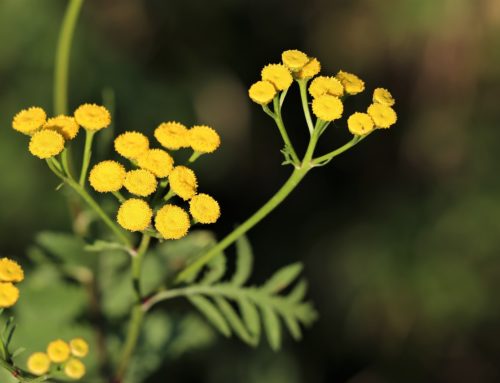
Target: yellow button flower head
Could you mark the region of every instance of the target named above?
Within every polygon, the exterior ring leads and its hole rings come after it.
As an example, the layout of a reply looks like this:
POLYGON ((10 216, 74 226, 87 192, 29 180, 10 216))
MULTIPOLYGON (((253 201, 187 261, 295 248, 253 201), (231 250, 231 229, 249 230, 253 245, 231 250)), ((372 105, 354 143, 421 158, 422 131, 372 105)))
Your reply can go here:
POLYGON ((22 268, 15 262, 7 258, 2 258, 0 261, 0 282, 21 282, 24 278, 24 273, 22 268))
POLYGON ((153 173, 147 170, 143 169, 138 169, 127 172, 124 183, 125 188, 131 193, 140 196, 145 197, 150 195, 156 191, 157 187, 157 182, 156 178, 153 173))
POLYGON ((348 128, 350 132, 354 135, 362 136, 367 134, 374 130, 374 123, 372 119, 368 114, 356 112, 349 117, 347 123, 348 121, 348 128))
POLYGON ((304 52, 297 50, 287 50, 282 53, 282 60, 284 65, 294 72, 299 70, 307 64, 309 60, 308 56, 304 52))
POLYGON ((167 152, 161 149, 150 149, 138 157, 138 165, 142 168, 148 170, 153 173, 156 177, 161 178, 167 177, 170 173, 173 167, 174 160, 167 152))
POLYGON ((248 93, 250 98, 256 103, 262 105, 266 105, 271 102, 277 93, 275 88, 273 84, 268 81, 258 81, 252 85, 249 89, 248 93))
POLYGON ((75 138, 79 130, 79 126, 75 119, 71 117, 63 115, 59 115, 59 116, 48 119, 43 126, 43 130, 44 129, 54 130, 63 135, 66 140, 70 140, 75 138))
POLYGON ((322 95, 322 96, 315 98, 312 103, 312 109, 314 114, 319 118, 325 121, 332 121, 338 119, 342 116, 343 110, 343 105, 341 101, 338 97, 330 95, 322 95))
POLYGON ((392 125, 397 121, 397 115, 395 111, 389 106, 381 104, 376 103, 369 106, 367 111, 369 115, 370 115, 374 122, 376 127, 381 128, 388 128, 392 125))
POLYGON ((339 71, 336 77, 342 84, 347 94, 354 95, 359 93, 363 91, 365 87, 364 82, 360 78, 353 74, 347 72, 339 71))
POLYGON ((172 171, 169 176, 169 182, 172 189, 178 196, 185 200, 190 200, 196 193, 197 185, 197 181, 195 173, 190 169, 184 166, 176 166, 172 171))
POLYGON ((69 359, 70 353, 70 348, 68 344, 64 341, 60 339, 50 342, 47 348, 47 354, 50 360, 55 363, 60 363, 64 362, 69 359))
POLYGON ((19 297, 19 290, 12 283, 8 282, 0 282, 0 308, 7 308, 13 306, 17 301, 19 297))
POLYGON ((45 159, 50 158, 57 155, 63 151, 65 142, 63 136, 59 133, 55 131, 51 130, 42 130, 35 133, 31 138, 29 145, 29 151, 35 156, 41 159, 45 159))
POLYGON ((219 205, 215 199, 210 196, 206 194, 201 193, 193 197, 190 202, 190 212, 194 219, 203 224, 208 224, 215 223, 218 219, 220 215, 220 209, 219 205))
POLYGON ((68 361, 64 366, 64 372, 69 378, 77 380, 81 378, 85 375, 86 371, 85 365, 79 360, 75 358, 72 358, 68 360, 68 361))
POLYGON ((178 122, 172 121, 168 122, 165 122, 159 125, 156 129, 154 133, 155 137, 162 146, 168 149, 173 150, 177 150, 181 148, 189 147, 188 134, 188 130, 186 126, 178 122))
POLYGON ((95 104, 84 104, 78 107, 74 113, 74 116, 78 124, 88 130, 96 131, 100 130, 109 126, 111 122, 111 117, 110 113, 104 106, 100 106, 95 104))
POLYGON ((207 126, 203 125, 196 125, 191 128, 188 135, 189 143, 192 149, 197 152, 204 153, 210 153, 215 151, 220 145, 220 137, 217 132, 213 129, 207 126))
POLYGON ((153 213, 151 208, 145 201, 138 199, 132 198, 134 199, 129 199, 123 202, 118 211, 117 216, 117 222, 124 228, 132 232, 145 230, 150 224, 153 213))
POLYGON ((262 80, 271 82, 277 90, 281 91, 289 88, 293 82, 293 78, 288 68, 281 64, 269 64, 262 69, 261 74, 262 80))
POLYGON ((308 79, 313 77, 319 73, 321 69, 321 65, 319 61, 315 58, 311 58, 307 64, 299 71, 295 74, 297 78, 302 79, 308 79))
POLYGON ((334 96, 342 96, 344 92, 344 88, 340 81, 334 77, 320 76, 314 79, 311 83, 309 87, 309 93, 315 98, 327 94, 334 96))
POLYGON ((131 131, 120 134, 114 141, 114 146, 117 153, 128 159, 134 160, 149 149, 149 141, 147 137, 143 134, 138 132, 131 131))
POLYGON ((42 108, 38 107, 32 107, 27 109, 22 110, 18 113, 17 113, 13 119, 12 125, 13 129, 20 132, 24 134, 31 135, 36 131, 42 127, 45 122, 47 117, 45 112, 42 108))
POLYGON ((125 180, 126 170, 120 163, 110 160, 106 160, 95 165, 90 172, 89 179, 91 185, 97 192, 115 192, 121 189, 125 180))
POLYGON ((70 344, 71 354, 75 356, 80 358, 85 357, 88 353, 89 349, 89 345, 88 344, 84 339, 80 338, 75 338, 70 341, 70 344))
POLYGON ((31 355, 28 359, 27 364, 28 369, 31 373, 35 375, 40 376, 48 372, 51 362, 47 354, 42 352, 36 352, 31 355))
POLYGON ((394 99, 389 91, 383 88, 377 88, 374 90, 373 97, 373 102, 376 103, 382 104, 388 106, 392 106, 396 103, 394 99))
POLYGON ((166 239, 178 239, 184 237, 188 232, 190 225, 189 215, 181 208, 175 205, 167 204, 158 211, 155 220, 155 226, 159 233, 166 239))

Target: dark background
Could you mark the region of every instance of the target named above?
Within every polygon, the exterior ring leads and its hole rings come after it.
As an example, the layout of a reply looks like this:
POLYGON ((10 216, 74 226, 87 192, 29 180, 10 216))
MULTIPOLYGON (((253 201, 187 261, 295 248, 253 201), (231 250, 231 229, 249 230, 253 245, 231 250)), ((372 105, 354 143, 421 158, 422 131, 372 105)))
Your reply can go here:
MULTIPOLYGON (((256 351, 231 340, 220 339, 212 347, 165 361, 164 368, 147 382, 257 382, 261 383, 330 382, 368 383, 391 382, 500 382, 500 305, 497 292, 500 282, 500 184, 499 180, 500 4, 497 0, 355 0, 263 1, 223 0, 207 1, 87 0, 76 31, 71 64, 70 109, 84 102, 101 102, 103 89, 115 93, 115 131, 136 130, 150 134, 164 120, 210 124, 221 133, 223 144, 219 151, 196 164, 202 189, 220 200, 223 216, 213 228, 220 238, 266 201, 284 181, 292 169, 281 166, 281 139, 272 121, 247 96, 247 87, 258 79, 262 66, 279 61, 282 50, 298 48, 321 60, 324 74, 334 74, 340 69, 356 73, 366 81, 367 91, 349 101, 352 107, 364 108, 370 101, 372 88, 388 87, 395 96, 399 122, 389 130, 376 132, 361 144, 327 166, 311 172, 287 201, 248 235, 256 253, 255 283, 260 283, 278 267, 302 260, 320 318, 299 344, 287 338, 283 352, 272 353, 264 342, 256 351)), ((23 261, 25 251, 39 230, 69 231, 70 221, 62 194, 54 192, 57 182, 42 163, 27 153, 27 139, 9 128, 16 111, 34 104, 52 110, 53 55, 66 0, 1 0, 0 5, 0 253, 23 261)), ((291 90, 284 107, 284 121, 299 151, 303 152, 307 135, 296 88, 291 90)), ((348 140, 344 122, 323 135, 320 150, 327 152, 348 140)))

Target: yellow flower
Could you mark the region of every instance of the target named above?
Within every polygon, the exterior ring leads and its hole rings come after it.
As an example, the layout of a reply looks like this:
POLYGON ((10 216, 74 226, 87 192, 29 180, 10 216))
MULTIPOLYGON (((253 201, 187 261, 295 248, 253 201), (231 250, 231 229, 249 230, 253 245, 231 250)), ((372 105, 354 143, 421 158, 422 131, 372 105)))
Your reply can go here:
POLYGON ((88 130, 95 131, 100 130, 109 126, 111 122, 111 116, 109 111, 105 107, 94 104, 84 104, 78 107, 74 113, 74 116, 78 124, 88 130))
POLYGON ((0 261, 0 282, 21 282, 24 278, 24 273, 22 268, 15 262, 7 258, 2 258, 0 261))
POLYGON ((149 205, 144 201, 140 199, 131 198, 123 202, 118 211, 117 216, 117 222, 124 228, 130 231, 141 231, 146 229, 150 224, 153 213, 149 205))
POLYGON ((150 195, 156 191, 157 187, 157 182, 156 178, 153 173, 147 170, 143 169, 138 169, 127 172, 124 183, 125 188, 131 193, 140 196, 145 197, 150 195))
POLYGON ((376 127, 381 128, 388 128, 392 125, 397 121, 397 115, 395 111, 389 106, 381 104, 376 103, 369 106, 367 111, 369 115, 370 115, 374 122, 376 127))
POLYGON ((190 212, 194 219, 203 224, 208 224, 216 222, 220 215, 220 208, 218 202, 210 196, 206 194, 201 193, 193 197, 190 201, 190 212))
POLYGON ((338 97, 330 95, 322 95, 322 96, 315 98, 312 103, 312 109, 314 114, 319 118, 325 121, 332 121, 338 119, 342 116, 343 110, 343 105, 341 101, 338 97))
POLYGON ((24 134, 31 135, 36 131, 42 127, 45 122, 47 117, 45 112, 42 108, 38 107, 30 107, 30 108, 22 110, 18 113, 17 113, 13 119, 12 125, 13 129, 20 132, 24 134))
POLYGON ((296 77, 300 79, 308 79, 313 77, 319 73, 321 69, 321 65, 319 61, 315 58, 311 58, 307 64, 299 71, 296 73, 296 77))
POLYGON ((13 306, 17 301, 19 297, 19 292, 18 288, 13 285, 12 283, 8 282, 0 282, 0 308, 7 308, 13 306))
POLYGON ((63 151, 65 142, 63 136, 59 133, 55 131, 51 130, 43 130, 35 133, 31 138, 29 145, 29 150, 33 155, 42 159, 46 159, 57 155, 63 151))
POLYGON ((79 130, 79 126, 75 119, 71 117, 63 115, 59 115, 59 116, 48 119, 43 126, 43 130, 44 129, 54 130, 61 134, 66 140, 70 140, 75 138, 79 130))
POLYGON ((114 192, 120 190, 122 187, 125 179, 126 171, 122 164, 111 160, 106 160, 95 165, 90 172, 89 179, 91 185, 97 192, 114 192))
POLYGON ((262 69, 261 76, 263 81, 268 81, 274 85, 276 89, 281 91, 289 88, 293 81, 293 78, 288 68, 281 64, 269 64, 262 69))
POLYGON ((138 157, 138 165, 142 168, 148 170, 153 173, 156 177, 161 178, 167 177, 170 173, 173 167, 174 160, 167 152, 161 149, 150 149, 138 157))
POLYGON ((341 71, 339 71, 336 77, 342 84, 347 94, 354 95, 359 93, 363 91, 365 87, 364 82, 360 78, 353 74, 341 71))
POLYGON ((169 181, 171 188, 175 194, 185 200, 188 200, 193 197, 196 193, 197 185, 197 181, 195 173, 190 169, 184 166, 176 166, 172 171, 169 176, 169 181))
POLYGON ((334 96, 342 96, 344 92, 344 88, 340 81, 334 77, 320 76, 314 79, 311 83, 309 87, 309 93, 315 98, 327 94, 334 96))
POLYGON ((173 121, 165 122, 159 125, 156 129, 154 133, 155 137, 161 145, 168 149, 173 150, 177 150, 181 148, 185 148, 190 146, 188 139, 188 131, 187 127, 180 123, 173 121))
POLYGON ((72 358, 68 360, 68 361, 64 366, 64 371, 67 376, 72 379, 76 379, 76 380, 81 378, 85 375, 86 371, 85 365, 79 360, 74 358, 72 358))
POLYGON ((207 126, 203 125, 198 125, 192 127, 189 131, 188 137, 190 146, 194 151, 202 153, 210 153, 215 151, 220 145, 220 138, 217 132, 213 129, 207 126))
POLYGON ((394 99, 389 91, 383 88, 377 88, 374 90, 373 97, 373 102, 376 103, 382 104, 387 106, 391 106, 395 104, 395 100, 394 99))
POLYGON ((372 119, 368 114, 356 112, 349 117, 347 123, 348 121, 348 128, 350 132, 354 135, 362 136, 367 134, 374 130, 374 123, 372 119))
POLYGON ((48 356, 52 362, 56 363, 60 363, 64 362, 69 359, 70 353, 70 347, 64 340, 59 339, 52 342, 50 342, 47 348, 47 352, 48 356))
POLYGON ((40 376, 48 372, 51 362, 47 354, 42 352, 36 352, 31 355, 28 359, 27 364, 28 369, 31 373, 35 375, 40 376))
POLYGON ((149 149, 149 141, 147 137, 143 134, 135 131, 131 131, 120 134, 114 141, 114 146, 117 153, 128 159, 134 160, 149 149))
POLYGON ((75 338, 70 341, 70 347, 72 355, 76 356, 81 358, 86 356, 87 355, 89 350, 89 346, 87 342, 84 339, 80 338, 75 338))
POLYGON ((266 105, 271 102, 277 93, 275 88, 273 84, 268 81, 258 81, 252 85, 249 89, 248 93, 250 98, 256 103, 262 105, 266 105))
POLYGON ((307 64, 309 60, 308 56, 304 52, 297 50, 287 50, 282 53, 282 60, 284 65, 294 72, 299 70, 307 64))
POLYGON ((190 225, 189 215, 181 208, 175 205, 167 204, 158 211, 155 220, 155 226, 159 233, 166 239, 178 239, 184 237, 188 232, 190 225))

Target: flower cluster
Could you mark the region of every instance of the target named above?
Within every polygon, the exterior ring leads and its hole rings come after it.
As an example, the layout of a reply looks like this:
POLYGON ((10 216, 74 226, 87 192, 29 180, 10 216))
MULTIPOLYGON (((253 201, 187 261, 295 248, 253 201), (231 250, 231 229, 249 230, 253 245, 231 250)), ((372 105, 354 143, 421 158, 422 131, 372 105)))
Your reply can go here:
POLYGON ((172 121, 161 123, 155 130, 153 135, 163 148, 151 148, 149 138, 140 132, 128 131, 115 138, 114 145, 116 152, 130 162, 132 169, 128 170, 119 162, 111 160, 102 161, 92 168, 89 177, 90 185, 98 192, 119 193, 123 187, 132 197, 122 201, 117 214, 117 223, 128 231, 143 231, 149 228, 154 220, 154 226, 163 239, 177 239, 186 235, 191 225, 191 219, 186 210, 179 206, 165 202, 174 196, 189 204, 189 211, 194 221, 205 224, 216 222, 220 214, 220 209, 217 201, 207 194, 199 193, 197 178, 193 170, 183 165, 176 165, 173 156, 168 152, 190 147, 194 152, 194 156, 215 151, 220 146, 220 137, 213 128, 203 125, 196 125, 189 129, 181 123, 172 121), (155 206, 157 198, 164 201, 162 206, 155 206))
POLYGON ((30 355, 27 362, 28 370, 35 375, 40 376, 48 373, 51 369, 52 364, 59 371, 63 371, 66 376, 72 379, 80 379, 85 375, 86 369, 84 363, 79 359, 84 357, 88 354, 89 348, 88 344, 83 338, 75 338, 68 343, 60 339, 55 340, 49 343, 46 352, 36 352, 30 355))
POLYGON ((6 258, 2 258, 0 261, 0 308, 5 308, 13 306, 17 301, 19 297, 19 289, 13 284, 20 282, 24 279, 24 273, 22 268, 15 262, 10 259, 6 258))

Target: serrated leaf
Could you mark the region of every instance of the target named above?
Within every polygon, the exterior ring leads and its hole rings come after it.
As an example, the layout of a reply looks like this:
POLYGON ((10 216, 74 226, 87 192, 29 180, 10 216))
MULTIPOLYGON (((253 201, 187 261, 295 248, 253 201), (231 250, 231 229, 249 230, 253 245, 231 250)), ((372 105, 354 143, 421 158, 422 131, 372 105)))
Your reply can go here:
POLYGON ((239 308, 240 306, 241 315, 245 324, 249 331, 255 339, 258 344, 259 338, 260 340, 261 326, 260 319, 258 311, 255 305, 248 299, 244 297, 240 297, 238 300, 239 308))
POLYGON ((281 346, 281 328, 278 316, 272 308, 268 306, 261 306, 262 316, 264 327, 270 347, 275 351, 279 350, 281 346))
POLYGON ((295 318, 294 318, 290 316, 284 316, 283 318, 288 329, 292 336, 294 340, 298 341, 302 339, 302 332, 300 326, 295 318))
POLYGON ((219 297, 215 297, 214 300, 220 310, 224 315, 236 335, 247 344, 254 346, 256 345, 256 341, 249 333, 247 329, 232 306, 223 298, 219 297))
POLYGON ((20 355, 27 350, 25 349, 27 348, 20 347, 18 348, 12 353, 12 357, 13 359, 20 355))
POLYGON ((277 293, 285 288, 299 275, 303 268, 302 263, 294 263, 279 270, 266 282, 262 289, 270 293, 277 293))
POLYGON ((212 284, 220 280, 224 275, 226 271, 226 258, 223 254, 215 256, 207 265, 208 269, 202 278, 199 284, 212 284))
POLYGON ((84 246, 84 250, 90 252, 99 252, 115 250, 121 250, 128 251, 126 247, 119 243, 100 240, 97 240, 91 244, 88 244, 84 246))
POLYGON ((297 303, 303 300, 307 292, 308 287, 308 283, 304 280, 300 280, 293 289, 287 296, 287 300, 291 301, 289 302, 297 303))
POLYGON ((188 299, 207 319, 211 323, 225 336, 228 337, 231 335, 231 330, 229 326, 224 318, 217 308, 206 298, 201 296, 189 296, 188 299))
POLYGON ((236 269, 232 279, 231 278, 231 283, 239 286, 244 284, 248 279, 251 274, 253 266, 253 254, 252 249, 247 237, 243 235, 237 240, 236 245, 237 256, 236 261, 236 269))

